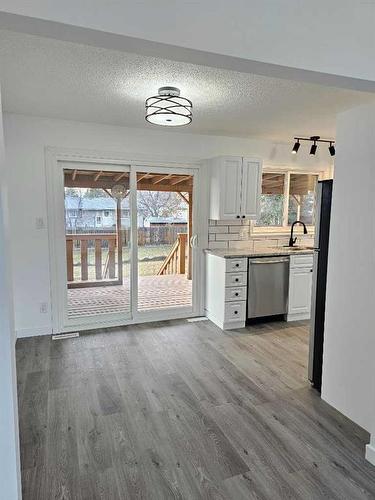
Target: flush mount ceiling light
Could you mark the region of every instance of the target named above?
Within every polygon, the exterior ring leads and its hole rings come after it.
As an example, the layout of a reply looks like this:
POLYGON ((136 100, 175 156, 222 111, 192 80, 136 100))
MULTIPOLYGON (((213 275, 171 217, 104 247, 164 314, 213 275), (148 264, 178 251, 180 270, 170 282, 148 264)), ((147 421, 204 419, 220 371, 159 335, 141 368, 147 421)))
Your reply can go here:
POLYGON ((166 86, 158 89, 158 95, 148 98, 145 103, 146 111, 145 120, 153 124, 165 126, 180 126, 189 124, 192 120, 192 103, 190 100, 180 96, 180 92, 179 88, 166 86))
POLYGON ((293 138, 297 142, 295 142, 292 150, 292 154, 297 154, 298 151, 300 147, 300 141, 308 141, 313 143, 311 146, 310 151, 310 155, 313 156, 316 154, 317 148, 317 143, 320 142, 325 143, 329 143, 329 147, 328 149, 331 156, 335 156, 335 141, 323 139, 320 138, 320 136, 311 136, 310 138, 298 137, 293 138))

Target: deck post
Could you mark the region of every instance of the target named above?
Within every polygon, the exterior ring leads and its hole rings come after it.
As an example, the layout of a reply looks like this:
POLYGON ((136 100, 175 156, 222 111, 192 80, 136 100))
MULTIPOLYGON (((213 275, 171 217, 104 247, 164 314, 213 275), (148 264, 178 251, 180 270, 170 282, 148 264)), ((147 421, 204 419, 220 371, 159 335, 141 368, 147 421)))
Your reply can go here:
POLYGON ((74 281, 74 273, 73 252, 73 239, 68 239, 67 237, 66 242, 66 247, 67 267, 67 281, 70 282, 74 281))
POLYGON ((178 252, 178 274, 185 274, 186 256, 186 250, 187 234, 183 233, 179 233, 178 236, 179 241, 178 252))

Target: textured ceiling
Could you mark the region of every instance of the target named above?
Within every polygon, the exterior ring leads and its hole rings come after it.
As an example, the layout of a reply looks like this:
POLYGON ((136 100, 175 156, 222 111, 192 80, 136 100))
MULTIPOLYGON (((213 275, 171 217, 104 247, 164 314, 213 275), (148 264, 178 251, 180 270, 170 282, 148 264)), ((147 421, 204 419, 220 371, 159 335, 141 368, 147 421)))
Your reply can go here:
POLYGON ((335 137, 335 118, 338 112, 360 104, 375 100, 375 95, 241 73, 141 56, 0 30, 0 72, 4 111, 42 116, 153 129, 155 126, 144 121, 144 102, 146 98, 157 93, 158 86, 169 85, 180 87, 182 95, 192 100, 194 116, 192 125, 177 129, 182 132, 248 137, 257 137, 288 141, 295 135, 311 135, 318 134, 325 137, 335 137))

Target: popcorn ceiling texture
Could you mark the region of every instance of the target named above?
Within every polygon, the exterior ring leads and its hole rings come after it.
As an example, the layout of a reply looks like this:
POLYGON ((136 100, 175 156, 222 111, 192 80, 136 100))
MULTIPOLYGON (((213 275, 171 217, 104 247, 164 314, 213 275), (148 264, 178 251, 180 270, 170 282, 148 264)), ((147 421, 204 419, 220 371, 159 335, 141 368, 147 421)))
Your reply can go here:
MULTIPOLYGON (((223 221, 209 220, 209 249, 225 249, 229 248, 240 249, 261 250, 265 248, 279 246, 287 245, 289 241, 289 233, 262 235, 252 233, 251 221, 223 221)), ((314 243, 314 234, 303 235, 297 230, 295 236, 297 236, 297 243, 302 243, 303 245, 312 246, 314 243)))

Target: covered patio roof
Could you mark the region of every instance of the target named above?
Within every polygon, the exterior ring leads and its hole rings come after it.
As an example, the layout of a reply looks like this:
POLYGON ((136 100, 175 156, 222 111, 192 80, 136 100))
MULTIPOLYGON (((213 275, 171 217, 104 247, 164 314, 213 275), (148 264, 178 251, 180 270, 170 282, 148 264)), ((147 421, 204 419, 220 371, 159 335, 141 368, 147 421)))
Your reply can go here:
MULTIPOLYGON (((120 172, 91 170, 65 169, 64 174, 65 187, 80 188, 87 188, 110 189, 117 184, 121 184, 128 188, 129 186, 129 172, 120 172)), ((157 191, 182 192, 192 193, 193 179, 191 175, 179 174, 172 173, 168 174, 151 173, 146 171, 137 173, 137 190, 157 191)))

